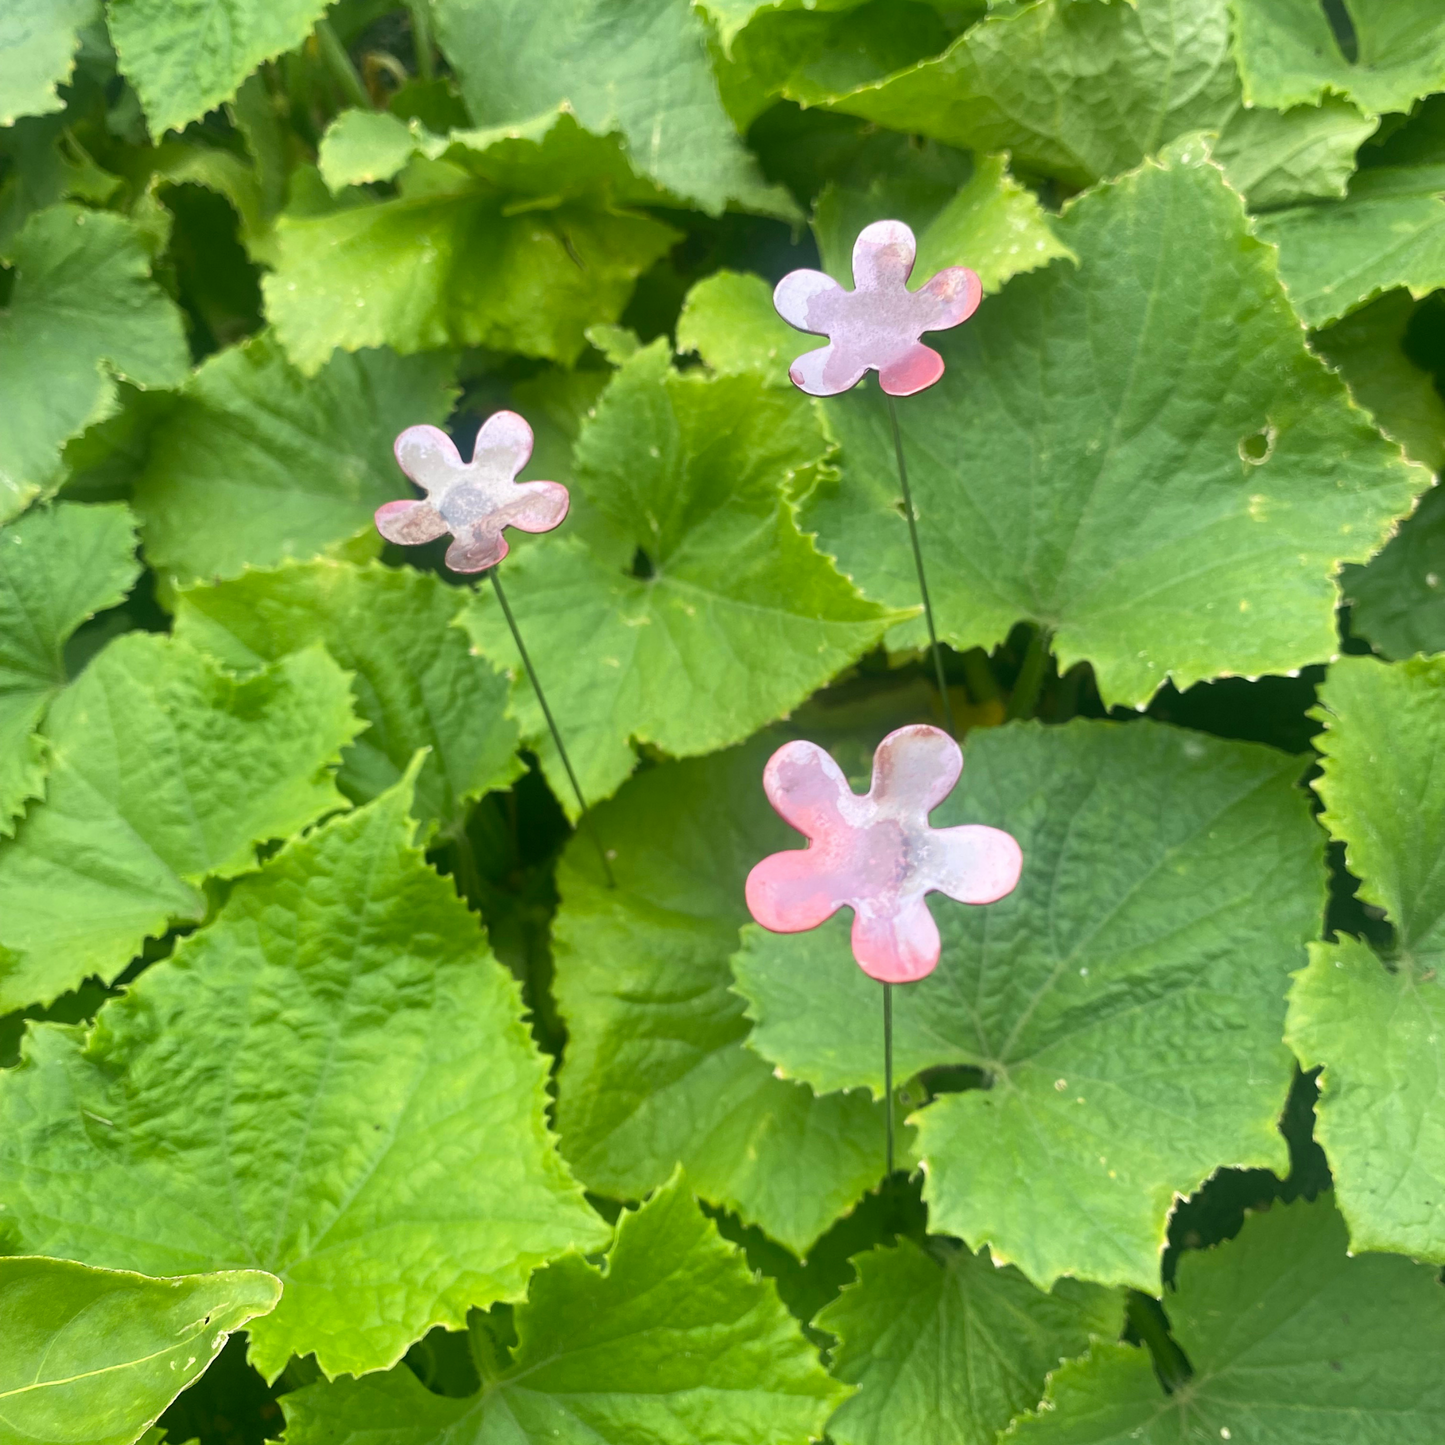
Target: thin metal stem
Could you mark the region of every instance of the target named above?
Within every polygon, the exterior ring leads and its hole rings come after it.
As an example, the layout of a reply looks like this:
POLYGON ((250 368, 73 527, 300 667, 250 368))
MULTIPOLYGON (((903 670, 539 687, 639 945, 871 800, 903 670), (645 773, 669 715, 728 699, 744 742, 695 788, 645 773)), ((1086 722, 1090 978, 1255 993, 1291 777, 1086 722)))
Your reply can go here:
POLYGON ((933 611, 929 595, 905 460, 895 401, 891 394, 885 394, 891 426, 898 471, 917 574, 921 599, 925 615, 946 727, 951 736, 957 737, 957 731, 952 712, 944 669, 941 648, 937 637, 933 611))
POLYGON ((886 1117, 886 1149, 887 1177, 891 1178, 894 1171, 894 1134, 892 1064, 892 984, 884 982, 883 986, 885 1099, 886 1117))
POLYGON ((488 570, 493 586, 533 689, 541 707, 555 745, 568 777, 579 808, 579 821, 588 833, 596 847, 608 888, 616 888, 616 883, 606 851, 597 832, 579 783, 557 726, 500 581, 499 568, 494 566, 488 570))

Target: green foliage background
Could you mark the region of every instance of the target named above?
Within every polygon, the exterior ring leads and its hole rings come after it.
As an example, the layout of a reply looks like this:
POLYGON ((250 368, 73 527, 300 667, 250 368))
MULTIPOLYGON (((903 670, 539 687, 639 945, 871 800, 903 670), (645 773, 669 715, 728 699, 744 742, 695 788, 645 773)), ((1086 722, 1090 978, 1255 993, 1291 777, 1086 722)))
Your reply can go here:
POLYGON ((1436 0, 171 0, 7 0, 0 12, 0 1440, 685 1445, 1231 1442, 1421 1445, 1445 1438, 1445 768, 1445 509, 1432 485, 1445 457, 1445 16, 1436 0), (966 262, 987 293, 971 323, 938 339, 945 377, 899 409, 966 774, 934 821, 1005 826, 1024 844, 1020 889, 986 910, 932 900, 945 947, 937 973, 896 995, 898 1173, 886 1180, 879 992, 849 961, 845 919, 787 938, 748 923, 741 882, 758 857, 797 841, 761 797, 762 762, 787 737, 821 741, 859 786, 886 731, 944 715, 929 666, 886 412, 875 384, 817 403, 786 382, 802 339, 772 313, 770 286, 796 265, 848 276, 856 230, 886 216, 914 226, 920 275, 966 262), (564 529, 514 541, 505 583, 593 809, 584 824, 492 592, 380 541, 372 510, 410 491, 389 450, 405 425, 445 424, 462 444, 501 406, 525 413, 538 437, 529 471, 572 488, 564 529))

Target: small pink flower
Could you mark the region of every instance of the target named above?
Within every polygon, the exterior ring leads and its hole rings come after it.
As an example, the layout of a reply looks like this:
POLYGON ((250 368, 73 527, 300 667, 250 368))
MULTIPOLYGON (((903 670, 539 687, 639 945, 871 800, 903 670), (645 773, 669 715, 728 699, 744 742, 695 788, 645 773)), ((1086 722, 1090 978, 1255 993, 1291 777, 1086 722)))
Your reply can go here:
POLYGON ((428 494, 426 500, 412 499, 385 503, 374 513, 377 528, 385 539, 404 545, 424 544, 450 532, 456 538, 446 553, 446 563, 454 572, 480 572, 499 563, 510 549, 502 530, 510 526, 534 534, 557 528, 568 512, 569 495, 565 485, 550 481, 514 481, 531 456, 534 435, 524 418, 510 411, 500 411, 489 417, 478 433, 471 462, 464 464, 452 440, 440 429, 427 425, 412 426, 398 436, 393 449, 400 468, 428 494))
POLYGON ((871 790, 861 797, 853 793, 839 767, 824 749, 808 741, 789 742, 772 755, 764 771, 764 789, 775 811, 810 840, 806 848, 769 855, 752 869, 746 883, 746 900, 754 920, 771 931, 788 934, 815 928, 844 905, 853 907, 852 948, 857 962, 869 976, 887 983, 913 982, 931 973, 940 958, 940 935, 923 898, 935 890, 967 904, 991 904, 1014 890, 1023 860, 1018 843, 1006 832, 978 824, 935 830, 927 817, 951 792, 962 771, 962 750, 944 731, 927 725, 913 725, 891 732, 876 749, 871 790))
POLYGON ((918 340, 923 332, 952 328, 971 317, 983 294, 978 276, 967 267, 952 267, 938 273, 915 292, 906 288, 916 255, 915 237, 907 224, 889 220, 868 225, 856 239, 852 261, 855 290, 848 292, 824 272, 797 270, 782 278, 774 292, 774 306, 781 316, 798 330, 829 336, 829 345, 799 356, 790 369, 791 380, 803 391, 816 396, 836 395, 853 387, 869 369, 877 369, 882 390, 896 396, 909 396, 937 382, 944 370, 943 358, 918 340))

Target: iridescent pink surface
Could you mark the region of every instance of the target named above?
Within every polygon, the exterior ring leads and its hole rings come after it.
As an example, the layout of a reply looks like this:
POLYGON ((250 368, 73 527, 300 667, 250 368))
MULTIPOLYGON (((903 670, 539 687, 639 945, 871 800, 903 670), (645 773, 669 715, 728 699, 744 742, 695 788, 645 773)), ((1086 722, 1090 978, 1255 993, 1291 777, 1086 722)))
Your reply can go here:
POLYGON ((502 530, 509 526, 534 534, 555 529, 567 515, 570 497, 564 485, 550 481, 515 482, 515 477, 531 456, 534 435, 524 418, 507 410, 494 413, 479 430, 471 462, 464 463, 451 439, 436 427, 419 424, 399 434, 393 447, 399 467, 428 494, 425 500, 400 500, 384 504, 375 513, 376 527, 387 540, 404 545, 426 543, 450 532, 455 539, 446 554, 446 564, 456 572, 480 572, 500 562, 510 549, 502 530))
POLYGON ((963 758, 957 743, 939 728, 916 724, 890 733, 876 749, 871 788, 863 797, 853 793, 837 764, 819 745, 804 741, 788 742, 771 757, 764 771, 764 790, 777 813, 809 839, 807 848, 774 854, 754 866, 746 881, 746 900, 753 919, 772 932, 793 933, 817 927, 844 905, 853 907, 852 949, 857 962, 871 977, 890 984, 921 980, 935 968, 940 955, 940 935, 923 898, 935 890, 964 903, 987 904, 1006 896, 1017 885, 1023 861, 1020 847, 1009 833, 979 824, 940 829, 929 827, 928 814, 949 795, 961 774, 963 758))
POLYGON ((854 290, 849 292, 824 273, 802 269, 784 276, 774 291, 774 305, 781 316, 799 330, 829 336, 829 345, 799 356, 788 373, 795 385, 812 396, 836 395, 853 387, 869 369, 877 369, 882 390, 896 396, 911 395, 935 383, 945 370, 942 357, 918 340, 922 332, 953 328, 969 318, 979 305, 982 294, 979 277, 965 266, 942 270, 915 292, 906 288, 917 250, 911 228, 899 221, 880 221, 866 227, 858 236, 853 251, 854 290))

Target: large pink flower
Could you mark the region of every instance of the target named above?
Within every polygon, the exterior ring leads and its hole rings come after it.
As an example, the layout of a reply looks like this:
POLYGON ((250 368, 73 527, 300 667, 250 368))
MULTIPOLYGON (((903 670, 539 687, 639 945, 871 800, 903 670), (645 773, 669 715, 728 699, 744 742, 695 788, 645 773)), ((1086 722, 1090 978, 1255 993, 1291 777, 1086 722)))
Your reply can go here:
POLYGON ((764 771, 764 790, 777 813, 809 839, 809 847, 770 855, 752 869, 746 883, 746 900, 754 920, 771 931, 791 934, 816 927, 845 905, 853 907, 852 948, 858 964, 872 977, 886 983, 914 982, 932 972, 940 956, 940 936, 924 899, 935 890, 964 903, 987 904, 1006 896, 1017 885, 1022 865, 1021 849, 1011 834, 984 825, 930 828, 928 814, 950 794, 962 771, 962 750, 946 733, 928 725, 914 725, 889 733, 876 750, 871 788, 865 796, 855 795, 830 755, 812 742, 793 741, 774 752, 764 771))
POLYGON ((446 553, 446 564, 456 572, 480 572, 500 562, 510 549, 502 530, 510 526, 534 534, 558 527, 567 514, 570 499, 565 485, 551 481, 514 481, 532 454, 533 432, 522 416, 503 410, 489 417, 477 435, 471 462, 464 463, 451 439, 435 426, 413 425, 398 436, 393 449, 400 468, 427 493, 426 500, 400 500, 384 504, 375 513, 376 527, 387 540, 404 545, 427 543, 449 532, 456 538, 446 553))
POLYGON ((923 332, 952 328, 969 319, 982 297, 980 278, 967 267, 952 267, 940 272, 915 292, 906 289, 917 251, 911 228, 901 222, 888 220, 869 225, 857 236, 852 259, 855 289, 849 292, 824 273, 802 269, 784 276, 774 291, 774 305, 781 316, 799 330, 829 336, 829 345, 799 356, 790 369, 791 380, 802 390, 817 397, 837 394, 852 388, 870 368, 878 371, 882 390, 896 396, 911 395, 935 383, 944 372, 944 359, 918 339, 923 332))

